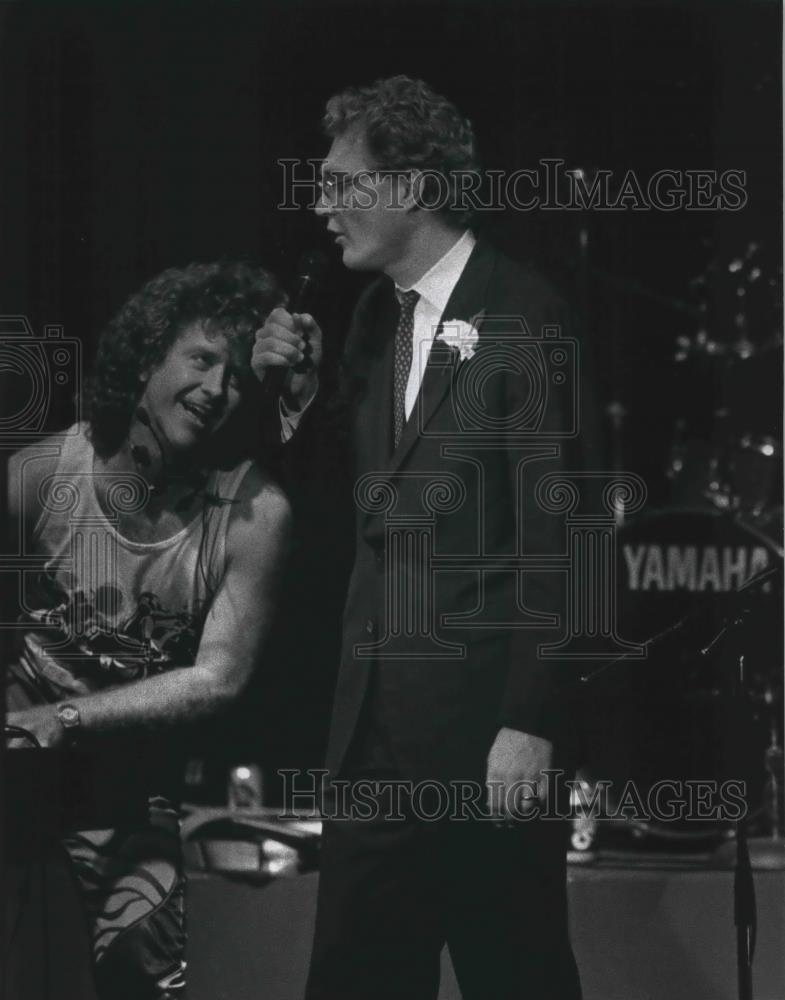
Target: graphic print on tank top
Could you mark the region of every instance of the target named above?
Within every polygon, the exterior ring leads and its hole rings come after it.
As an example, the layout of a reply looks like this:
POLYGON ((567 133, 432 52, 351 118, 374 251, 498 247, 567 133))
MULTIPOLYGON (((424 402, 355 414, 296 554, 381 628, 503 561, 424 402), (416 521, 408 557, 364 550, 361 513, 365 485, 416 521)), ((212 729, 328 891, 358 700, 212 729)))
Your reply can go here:
POLYGON ((18 664, 47 701, 92 692, 149 677, 179 666, 185 666, 194 663, 205 610, 199 607, 192 611, 168 609, 154 592, 143 592, 126 618, 115 623, 102 611, 108 602, 116 603, 117 595, 102 588, 87 594, 80 589, 70 593, 52 574, 42 574, 34 585, 36 608, 20 616, 19 623, 30 628, 22 638, 18 664))
MULTIPOLYGON (((251 463, 247 462, 228 472, 214 472, 204 489, 205 494, 193 519, 170 538, 146 543, 132 541, 119 533, 117 520, 107 515, 98 502, 93 471, 93 448, 82 431, 65 444, 55 473, 43 484, 41 494, 44 511, 35 530, 35 547, 46 559, 40 572, 27 574, 23 592, 23 608, 16 632, 18 652, 11 673, 33 701, 56 701, 136 681, 194 663, 212 589, 223 570, 225 537, 234 497, 251 463), (67 506, 59 499, 66 494, 71 498, 67 506)), ((115 486, 122 485, 122 477, 116 477, 115 486)))

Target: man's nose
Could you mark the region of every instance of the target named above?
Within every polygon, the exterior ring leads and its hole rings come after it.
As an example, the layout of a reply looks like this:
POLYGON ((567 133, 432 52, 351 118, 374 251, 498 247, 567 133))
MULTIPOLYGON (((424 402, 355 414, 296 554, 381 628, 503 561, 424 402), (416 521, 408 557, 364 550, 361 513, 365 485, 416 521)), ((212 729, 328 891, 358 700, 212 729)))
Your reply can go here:
POLYGON ((218 397, 224 394, 226 386, 226 372, 224 366, 216 365, 209 368, 203 375, 201 382, 201 390, 211 397, 218 397))
POLYGON ((320 218, 333 216, 335 210, 335 206, 327 201, 323 193, 320 193, 318 198, 314 207, 315 214, 320 218))

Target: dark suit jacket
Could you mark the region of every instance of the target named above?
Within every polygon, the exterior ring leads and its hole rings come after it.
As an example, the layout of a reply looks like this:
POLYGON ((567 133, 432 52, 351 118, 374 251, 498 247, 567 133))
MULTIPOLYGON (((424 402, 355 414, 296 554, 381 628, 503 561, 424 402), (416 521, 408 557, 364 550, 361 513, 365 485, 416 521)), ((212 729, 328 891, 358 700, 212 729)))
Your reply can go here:
POLYGON ((521 604, 544 615, 561 611, 565 578, 555 571, 518 573, 503 561, 521 553, 563 553, 566 542, 561 517, 544 512, 534 500, 534 485, 542 475, 559 471, 569 460, 557 434, 570 424, 571 360, 567 358, 566 384, 557 388, 551 379, 552 345, 541 351, 534 344, 545 328, 567 330, 565 307, 541 278, 479 240, 442 316, 442 323, 458 319, 475 323, 480 335, 475 356, 459 363, 456 353, 435 340, 417 402, 394 454, 392 448, 392 382, 394 334, 398 309, 391 280, 380 277, 360 298, 346 345, 345 366, 352 396, 357 510, 356 554, 343 621, 343 645, 327 758, 331 773, 338 774, 363 711, 377 712, 389 733, 399 771, 408 778, 484 780, 487 753, 501 725, 552 737, 554 692, 559 666, 538 658, 538 644, 559 639, 555 629, 510 627, 522 618, 521 604), (405 615, 405 601, 425 610, 428 620, 415 625, 405 615), (528 364, 520 365, 521 336, 529 337, 528 364), (515 334, 517 317, 525 322, 521 335, 515 334))

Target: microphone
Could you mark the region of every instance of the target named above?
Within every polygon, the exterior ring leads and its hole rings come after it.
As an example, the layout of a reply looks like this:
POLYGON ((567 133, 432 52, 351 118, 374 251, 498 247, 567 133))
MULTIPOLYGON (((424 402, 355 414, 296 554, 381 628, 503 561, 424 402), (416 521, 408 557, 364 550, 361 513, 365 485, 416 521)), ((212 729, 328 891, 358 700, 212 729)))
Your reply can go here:
POLYGON ((299 258, 296 276, 290 299, 289 312, 302 312, 310 301, 321 284, 327 269, 327 257, 321 250, 311 250, 303 253, 299 258))
MULTIPOLYGON (((326 254, 319 250, 313 249, 303 253, 299 258, 296 274, 287 308, 290 313, 298 313, 307 311, 321 285, 327 270, 328 262, 326 254)), ((279 397, 289 376, 289 369, 275 367, 268 370, 265 379, 268 392, 279 397)), ((300 375, 308 370, 312 365, 309 356, 309 349, 306 336, 305 358, 290 370, 300 375)))

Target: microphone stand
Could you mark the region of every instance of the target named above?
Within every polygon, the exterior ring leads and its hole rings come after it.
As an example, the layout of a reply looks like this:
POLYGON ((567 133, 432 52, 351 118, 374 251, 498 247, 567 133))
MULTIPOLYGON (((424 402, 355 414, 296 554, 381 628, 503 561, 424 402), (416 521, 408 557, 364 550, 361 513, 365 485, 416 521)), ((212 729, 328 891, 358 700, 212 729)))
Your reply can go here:
MULTIPOLYGON (((738 992, 739 1000, 753 1000, 752 972, 757 926, 757 913, 755 891, 749 851, 746 813, 735 822, 736 846, 736 861, 734 873, 734 922, 736 927, 738 992)), ((744 682, 744 653, 738 656, 738 671, 735 676, 736 695, 740 702, 740 707, 748 702, 744 682)), ((737 727, 740 731, 739 718, 740 712, 736 712, 737 727)))
MULTIPOLYGON (((782 576, 782 567, 778 565, 761 571, 739 589, 730 593, 728 606, 721 618, 720 625, 706 645, 695 646, 695 652, 706 658, 719 646, 721 671, 725 687, 731 696, 732 712, 731 753, 739 765, 743 762, 745 708, 749 710, 751 704, 745 675, 745 648, 748 640, 747 627, 753 612, 744 599, 755 594, 759 588, 782 576)), ((757 920, 756 899, 749 847, 746 811, 734 824, 736 842, 733 897, 736 937, 738 1000, 753 1000, 752 967, 756 942, 757 920)), ((687 614, 674 625, 654 636, 645 643, 647 651, 657 649, 667 640, 680 637, 683 631, 700 617, 701 611, 687 614)), ((610 669, 633 662, 626 654, 606 663, 581 677, 583 684, 591 684, 610 669)))
MULTIPOLYGON (((752 966, 755 948, 757 925, 756 899, 749 847, 746 810, 735 822, 735 857, 733 890, 734 920, 736 931, 737 981, 739 1000, 753 1000, 752 966)), ((737 614, 729 615, 717 636, 712 641, 711 646, 722 639, 723 645, 720 663, 726 686, 731 695, 733 705, 730 740, 732 756, 739 764, 743 764, 744 724, 750 709, 749 693, 746 685, 744 648, 746 644, 745 628, 750 611, 742 610, 737 614)))
MULTIPOLYGON (((721 641, 740 617, 744 621, 752 612, 751 608, 742 606, 741 600, 757 593, 759 589, 783 577, 783 568, 780 564, 762 570, 749 579, 739 589, 729 592, 723 601, 730 609, 722 614, 720 627, 708 642, 696 642, 695 637, 689 637, 694 646, 687 651, 706 658, 721 641)), ((706 613, 706 607, 689 612, 672 624, 640 643, 646 650, 645 661, 650 653, 659 650, 668 642, 682 638, 682 633, 699 622, 706 613)), ((640 666, 641 656, 625 653, 605 661, 579 678, 581 685, 590 685, 619 668, 624 668, 633 664, 640 666)))

